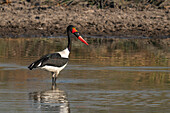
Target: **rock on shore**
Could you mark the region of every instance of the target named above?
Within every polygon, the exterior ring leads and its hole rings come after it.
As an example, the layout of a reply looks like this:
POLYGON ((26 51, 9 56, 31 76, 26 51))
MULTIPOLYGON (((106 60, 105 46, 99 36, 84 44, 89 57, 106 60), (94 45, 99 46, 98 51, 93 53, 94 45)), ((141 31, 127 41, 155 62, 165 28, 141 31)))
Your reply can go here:
POLYGON ((53 36, 62 35, 66 33, 66 27, 70 24, 75 25, 79 30, 82 34, 91 35, 100 35, 121 36, 142 36, 155 37, 170 36, 170 9, 165 9, 151 8, 139 10, 132 8, 128 8, 121 9, 115 8, 99 9, 92 7, 83 7, 78 5, 66 7, 60 6, 52 6, 42 5, 32 6, 31 3, 25 2, 13 2, 9 4, 0 4, 0 37, 19 37, 24 36, 28 37, 33 36, 41 37, 48 36, 53 36))

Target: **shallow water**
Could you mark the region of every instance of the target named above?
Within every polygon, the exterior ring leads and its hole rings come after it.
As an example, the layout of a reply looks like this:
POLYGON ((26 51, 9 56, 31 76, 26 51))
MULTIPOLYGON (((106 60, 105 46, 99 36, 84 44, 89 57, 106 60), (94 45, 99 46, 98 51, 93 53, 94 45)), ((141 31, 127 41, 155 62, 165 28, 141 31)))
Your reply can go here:
POLYGON ((37 59, 41 56, 50 52, 58 51, 63 49, 65 44, 60 38, 59 40, 53 39, 1 39, 0 42, 0 112, 3 113, 9 112, 10 113, 51 113, 55 112, 60 113, 135 113, 170 113, 170 76, 169 55, 170 57, 169 45, 164 44, 170 39, 162 39, 162 41, 155 41, 155 39, 141 39, 137 40, 130 39, 132 43, 128 40, 120 39, 116 39, 112 41, 103 39, 101 40, 88 40, 91 46, 87 47, 79 42, 74 42, 72 49, 71 57, 68 66, 61 72, 57 81, 57 85, 55 86, 51 84, 51 75, 47 72, 39 69, 30 71, 26 68, 30 63, 37 59), (140 44, 146 44, 143 46, 140 44))

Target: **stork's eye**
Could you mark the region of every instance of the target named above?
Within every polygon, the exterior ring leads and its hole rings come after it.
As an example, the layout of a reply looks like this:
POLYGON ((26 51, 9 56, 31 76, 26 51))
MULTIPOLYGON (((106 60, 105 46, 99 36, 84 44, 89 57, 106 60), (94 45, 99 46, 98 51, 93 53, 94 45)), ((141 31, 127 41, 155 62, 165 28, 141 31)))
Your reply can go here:
POLYGON ((79 32, 75 32, 74 34, 78 39, 78 36, 80 36, 79 32))

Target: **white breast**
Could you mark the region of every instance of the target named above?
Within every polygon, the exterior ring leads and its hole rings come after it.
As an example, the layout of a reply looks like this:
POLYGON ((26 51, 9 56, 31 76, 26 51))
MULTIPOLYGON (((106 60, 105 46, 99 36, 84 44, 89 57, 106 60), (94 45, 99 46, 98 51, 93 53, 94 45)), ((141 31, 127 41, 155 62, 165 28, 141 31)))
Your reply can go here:
POLYGON ((60 57, 67 58, 69 57, 70 50, 69 52, 68 48, 67 48, 62 51, 56 53, 58 53, 62 56, 60 57))
POLYGON ((60 71, 66 67, 67 63, 63 66, 61 67, 48 66, 46 65, 40 68, 51 72, 54 72, 58 74, 59 74, 60 71))

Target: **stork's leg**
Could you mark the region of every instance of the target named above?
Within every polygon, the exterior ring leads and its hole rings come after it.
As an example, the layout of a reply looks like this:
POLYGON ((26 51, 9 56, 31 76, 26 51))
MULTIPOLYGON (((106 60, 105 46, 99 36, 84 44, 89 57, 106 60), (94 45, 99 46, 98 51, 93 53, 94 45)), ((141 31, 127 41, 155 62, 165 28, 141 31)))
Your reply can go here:
POLYGON ((56 83, 54 83, 56 82, 52 83, 51 90, 55 90, 56 88, 56 83))
POLYGON ((56 82, 55 78, 56 74, 57 73, 52 72, 52 84, 56 82))
POLYGON ((52 83, 56 83, 57 77, 58 77, 58 73, 52 72, 52 83))
POLYGON ((55 84, 58 76, 58 73, 55 73, 55 84))

